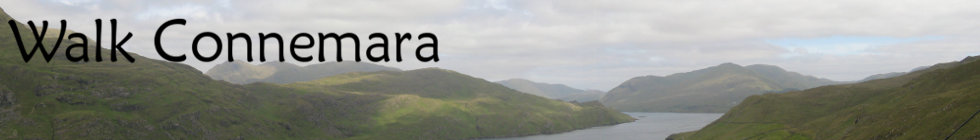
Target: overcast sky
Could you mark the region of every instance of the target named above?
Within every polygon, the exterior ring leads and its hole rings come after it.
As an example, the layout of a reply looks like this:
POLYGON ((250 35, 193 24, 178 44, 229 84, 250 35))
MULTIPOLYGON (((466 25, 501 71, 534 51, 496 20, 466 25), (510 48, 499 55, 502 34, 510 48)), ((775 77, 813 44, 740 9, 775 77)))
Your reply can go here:
MULTIPOLYGON (((69 20, 68 29, 94 35, 94 18, 119 19, 119 32, 133 32, 134 38, 124 46, 128 51, 152 58, 160 58, 154 49, 152 40, 155 30, 165 21, 176 18, 187 19, 187 26, 173 26, 164 35, 164 45, 169 53, 186 53, 190 60, 194 60, 190 50, 191 39, 200 32, 211 31, 219 34, 245 32, 256 38, 258 33, 278 32, 288 39, 298 32, 319 33, 335 33, 354 32, 361 36, 362 48, 373 42, 366 40, 368 34, 378 31, 392 36, 394 32, 429 33, 438 35, 440 62, 421 63, 413 57, 414 46, 421 42, 408 43, 405 52, 406 61, 399 63, 390 62, 378 64, 405 69, 439 67, 494 81, 512 78, 523 78, 541 82, 566 84, 577 88, 607 90, 632 77, 648 75, 666 75, 694 70, 729 62, 745 65, 754 64, 769 64, 805 74, 837 80, 857 80, 873 74, 906 71, 916 67, 957 60, 980 53, 980 0, 910 0, 892 1, 868 0, 687 0, 671 1, 649 0, 598 1, 594 0, 472 0, 458 1, 445 0, 383 1, 347 0, 330 1, 312 0, 145 0, 2 0, 0 6, 17 20, 69 20)), ((223 53, 220 60, 206 63, 194 61, 183 62, 203 71, 227 60, 223 53)), ((267 59, 275 60, 277 52, 267 48, 267 59)), ((238 60, 245 57, 243 52, 234 54, 238 60)), ((235 51, 244 51, 244 45, 239 43, 235 51)))

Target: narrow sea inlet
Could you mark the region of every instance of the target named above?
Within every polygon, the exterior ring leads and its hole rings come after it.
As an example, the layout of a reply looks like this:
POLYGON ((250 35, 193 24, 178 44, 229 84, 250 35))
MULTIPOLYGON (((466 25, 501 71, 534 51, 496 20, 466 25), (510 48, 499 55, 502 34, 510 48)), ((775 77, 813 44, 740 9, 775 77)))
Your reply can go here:
POLYGON ((630 140, 661 140, 672 134, 677 133, 697 130, 703 127, 722 116, 724 114, 718 113, 656 113, 634 112, 627 112, 626 114, 638 119, 634 122, 608 126, 596 127, 568 132, 555 134, 543 135, 537 135, 521 137, 490 139, 493 140, 597 140, 601 139, 630 140))

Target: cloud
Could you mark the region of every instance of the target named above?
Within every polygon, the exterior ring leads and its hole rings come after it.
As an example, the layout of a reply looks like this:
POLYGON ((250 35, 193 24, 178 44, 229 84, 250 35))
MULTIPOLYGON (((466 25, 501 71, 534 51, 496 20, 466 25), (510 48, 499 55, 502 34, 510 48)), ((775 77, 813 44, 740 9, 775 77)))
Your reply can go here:
POLYGON ((789 57, 803 55, 810 53, 828 54, 835 55, 866 55, 879 53, 872 50, 878 47, 896 44, 912 43, 916 42, 932 40, 940 40, 943 38, 937 36, 915 37, 904 38, 886 37, 851 36, 828 36, 830 37, 808 38, 786 38, 770 40, 766 40, 767 43, 785 48, 793 51, 793 53, 782 55, 789 57))
POLYGON ((136 18, 141 20, 152 19, 169 19, 178 18, 201 19, 216 19, 220 20, 222 18, 220 14, 215 14, 209 11, 207 7, 199 5, 185 4, 186 5, 181 5, 169 7, 153 7, 137 14, 136 18))
MULTIPOLYGON (((663 75, 694 70, 726 62, 733 62, 745 65, 758 63, 778 65, 792 71, 839 80, 856 80, 872 74, 909 70, 915 67, 960 59, 965 56, 980 54, 980 43, 974 40, 980 35, 980 2, 968 0, 908 1, 841 0, 817 1, 791 0, 704 0, 680 1, 658 0, 617 0, 605 1, 583 0, 437 0, 403 1, 394 0, 352 1, 289 0, 285 1, 251 0, 191 0, 157 1, 105 0, 71 1, 52 0, 40 1, 13 0, 0 2, 6 11, 20 20, 47 20, 68 19, 73 30, 94 34, 92 22, 95 18, 118 18, 123 31, 131 31, 135 36, 127 49, 152 58, 158 57, 152 46, 152 35, 158 25, 171 18, 187 18, 187 26, 176 27, 165 35, 168 51, 190 53, 189 40, 199 32, 210 31, 218 33, 239 32, 249 33, 278 32, 287 36, 300 32, 353 32, 363 35, 373 32, 432 32, 439 36, 441 61, 437 63, 405 62, 380 64, 407 69, 427 67, 443 67, 490 80, 522 78, 551 83, 565 83, 574 87, 607 90, 632 77, 646 75, 663 75)), ((220 62, 190 62, 184 62, 204 71, 220 62)), ((235 53, 235 58, 244 58, 243 53, 235 53)))

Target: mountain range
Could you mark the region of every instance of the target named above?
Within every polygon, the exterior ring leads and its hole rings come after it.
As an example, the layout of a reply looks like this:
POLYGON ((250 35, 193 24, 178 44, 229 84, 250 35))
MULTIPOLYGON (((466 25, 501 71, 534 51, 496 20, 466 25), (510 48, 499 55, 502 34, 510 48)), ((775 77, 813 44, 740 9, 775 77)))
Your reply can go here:
POLYGON ((759 64, 755 65, 743 66, 731 63, 725 63, 719 65, 689 72, 673 74, 668 76, 648 76, 636 77, 626 81, 608 92, 600 101, 605 105, 621 111, 634 112, 724 112, 742 101, 745 97, 767 93, 777 93, 798 90, 839 83, 835 81, 804 75, 794 72, 790 72, 776 66, 759 64))
POLYGON ((566 101, 587 102, 592 101, 596 101, 601 98, 604 92, 596 90, 583 90, 574 88, 561 84, 557 84, 541 83, 528 80, 524 79, 510 79, 494 82, 515 90, 535 95, 552 99, 556 99, 566 101))
MULTIPOLYGON (((432 68, 404 71, 355 72, 306 81, 283 84, 261 82, 243 85, 214 80, 188 65, 151 59, 134 54, 135 62, 71 62, 66 60, 65 47, 58 48, 52 61, 22 61, 9 26, 2 26, 0 30, 0 115, 0 139, 469 139, 555 133, 590 127, 633 121, 629 116, 604 107, 597 103, 568 103, 525 94, 488 81, 448 70, 432 68)), ((109 50, 98 48, 85 50, 76 49, 68 53, 77 54, 87 51, 92 56, 96 50, 108 56, 109 50)), ((17 22, 16 27, 25 35, 32 34, 26 26, 17 22)), ((27 37, 25 46, 34 46, 34 37, 27 37)), ((0 20, 11 20, 7 14, 0 11, 0 20)), ((54 40, 48 37, 42 44, 51 45, 54 40)), ((32 59, 42 59, 39 54, 32 59)))
POLYGON ((980 57, 975 56, 966 58, 958 62, 943 63, 895 77, 849 84, 827 86, 780 94, 755 95, 747 98, 720 118, 702 129, 697 131, 672 135, 669 139, 975 139, 980 138, 980 124, 977 119, 977 115, 980 111, 980 86, 980 57))

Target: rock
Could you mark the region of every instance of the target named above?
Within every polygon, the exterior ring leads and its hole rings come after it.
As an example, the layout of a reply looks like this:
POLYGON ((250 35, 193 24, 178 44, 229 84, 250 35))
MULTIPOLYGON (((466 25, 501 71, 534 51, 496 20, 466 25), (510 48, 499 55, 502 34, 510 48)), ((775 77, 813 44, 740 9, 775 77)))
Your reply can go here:
POLYGON ((0 85, 0 107, 7 107, 11 106, 15 103, 14 94, 13 92, 9 90, 4 86, 0 85))

